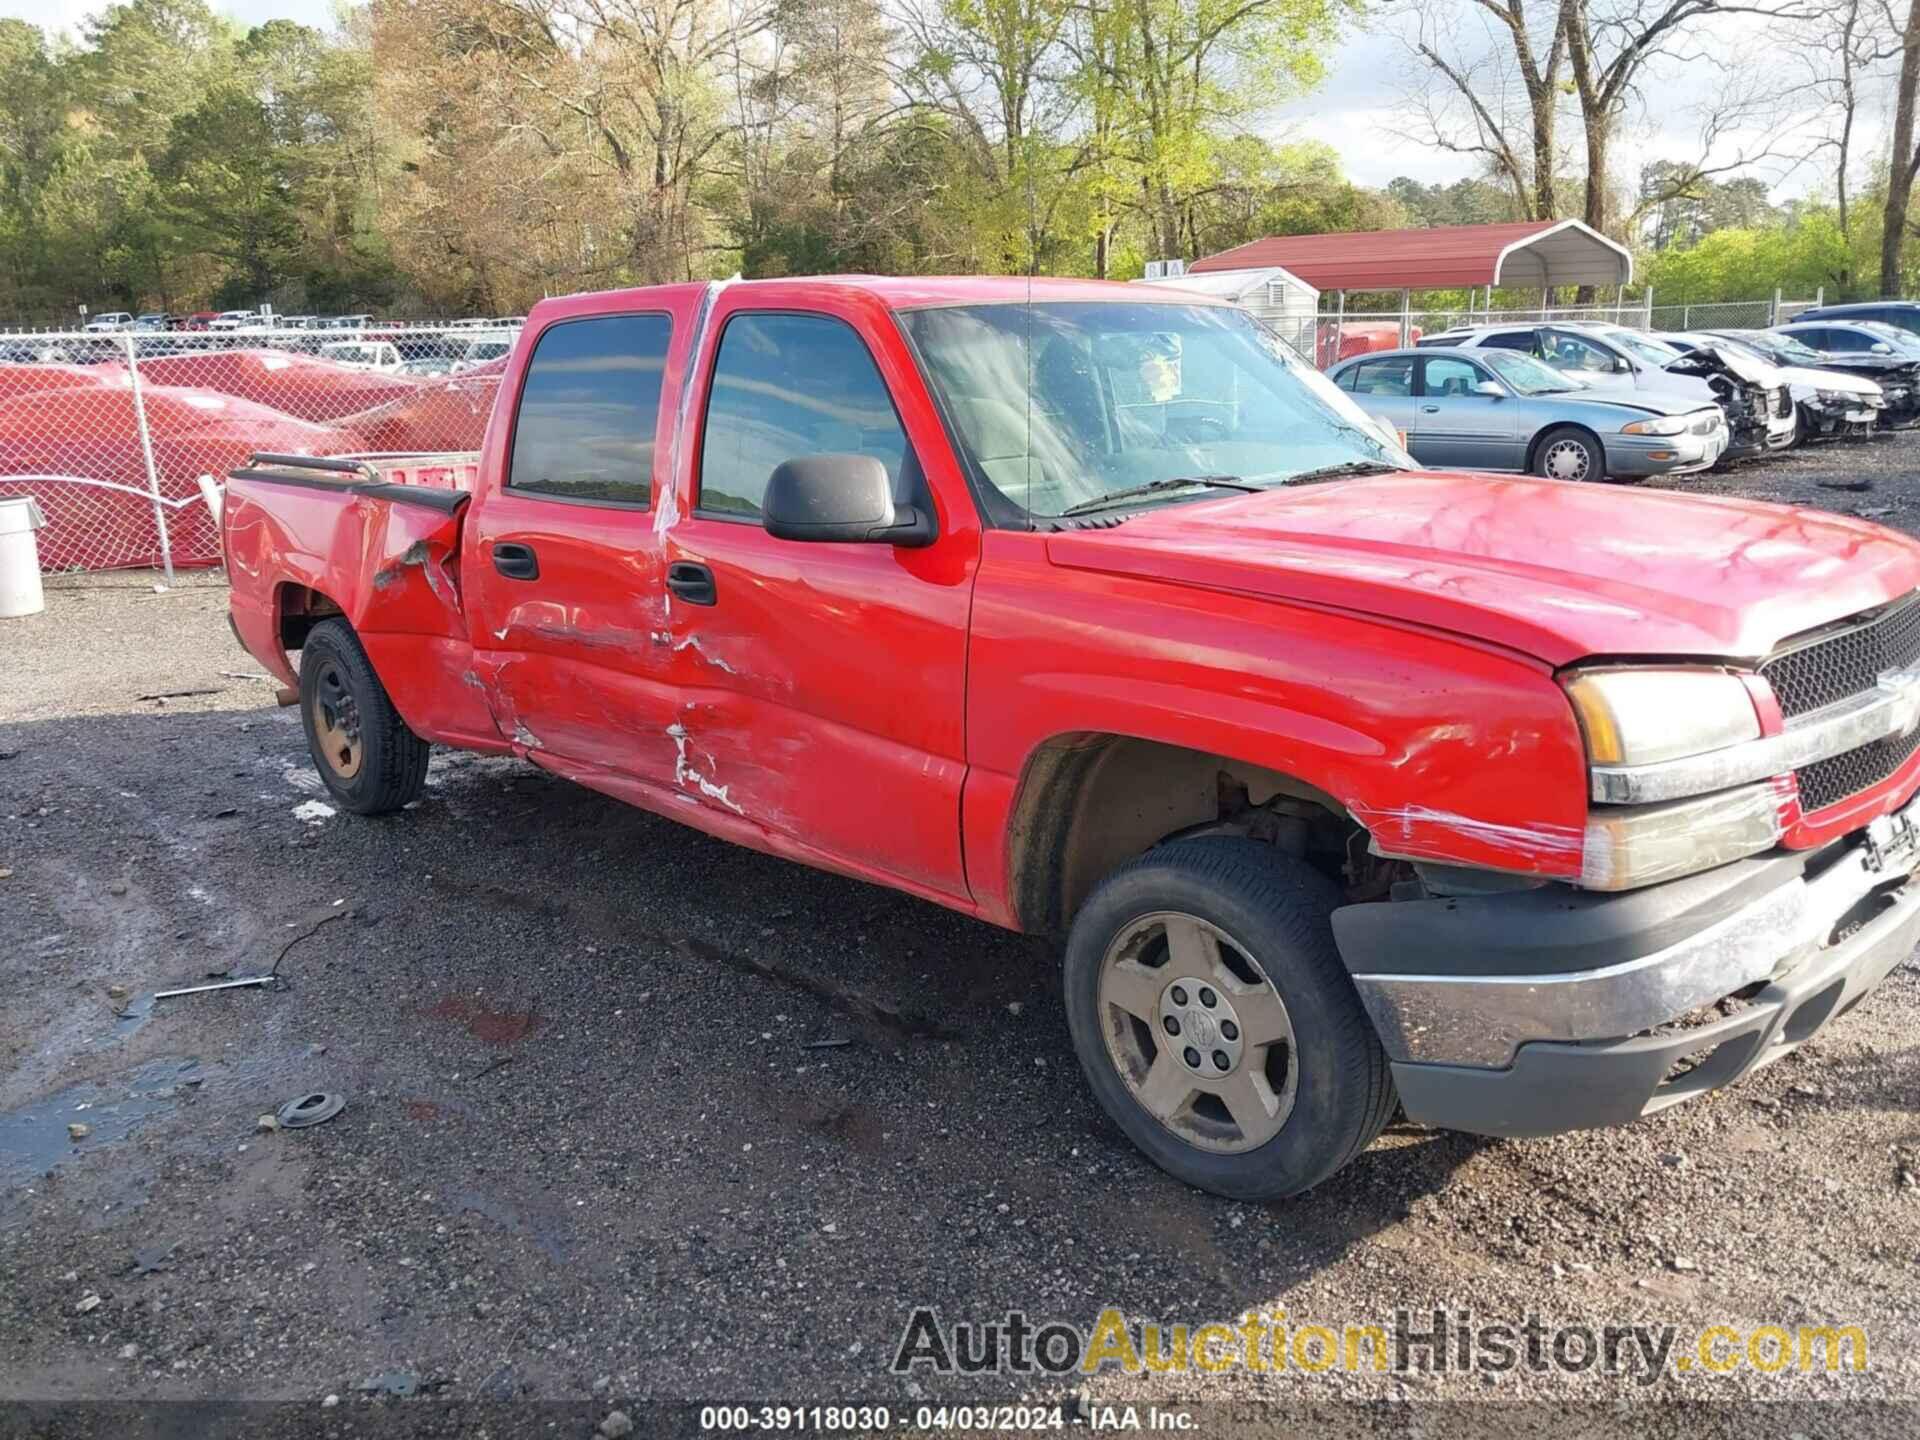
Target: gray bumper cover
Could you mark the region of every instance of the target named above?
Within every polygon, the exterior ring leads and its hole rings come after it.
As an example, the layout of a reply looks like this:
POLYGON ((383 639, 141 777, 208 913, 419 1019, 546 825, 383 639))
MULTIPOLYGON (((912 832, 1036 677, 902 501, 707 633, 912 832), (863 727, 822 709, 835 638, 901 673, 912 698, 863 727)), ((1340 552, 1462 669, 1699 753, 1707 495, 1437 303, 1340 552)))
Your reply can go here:
POLYGON ((1336 936, 1392 1065, 1408 1116, 1423 1123, 1493 1135, 1540 1135, 1623 1122, 1727 1083, 1795 1048, 1874 988, 1920 942, 1920 884, 1909 883, 1920 856, 1904 824, 1920 805, 1896 820, 1903 843, 1897 859, 1882 844, 1845 841, 1813 857, 1775 855, 1622 897, 1586 897, 1561 890, 1461 900, 1347 907, 1334 915, 1336 936), (1706 1007, 1742 992, 1729 1015, 1706 1007))

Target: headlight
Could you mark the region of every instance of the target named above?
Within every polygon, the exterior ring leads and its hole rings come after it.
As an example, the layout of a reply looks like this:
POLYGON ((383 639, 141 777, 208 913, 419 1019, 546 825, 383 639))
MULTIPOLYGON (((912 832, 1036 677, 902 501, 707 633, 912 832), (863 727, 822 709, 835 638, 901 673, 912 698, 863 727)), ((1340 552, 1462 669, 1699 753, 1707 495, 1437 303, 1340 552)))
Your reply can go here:
POLYGON ((1667 436, 1679 435, 1686 431, 1690 423, 1687 418, 1679 416, 1664 416, 1628 423, 1622 427, 1622 433, 1638 435, 1667 436))
POLYGON ((1596 765, 1643 765, 1697 755, 1761 737, 1759 719, 1745 685, 1734 675, 1721 670, 1670 668, 1622 668, 1578 673, 1565 684, 1587 741, 1589 760, 1596 765))
POLYGON ((1591 889, 1611 891, 1635 888, 1704 870, 1771 849, 1781 836, 1783 800, 1771 782, 1762 782, 1704 797, 1661 805, 1593 808, 1586 828, 1582 861, 1581 885, 1591 889))
MULTIPOLYGON (((1727 670, 1674 667, 1624 667, 1577 672, 1564 682, 1585 739, 1597 799, 1608 794, 1602 783, 1610 770, 1688 761, 1761 739, 1761 723, 1744 682, 1727 670)), ((1781 800, 1773 780, 1731 785, 1750 776, 1724 775, 1689 788, 1712 791, 1656 804, 1591 804, 1584 837, 1581 884, 1600 891, 1629 889, 1703 870, 1772 848, 1781 836, 1781 800)), ((1715 767, 1710 761, 1700 776, 1712 776, 1715 767)))
POLYGON ((1822 403, 1830 405, 1839 405, 1848 403, 1852 398, 1845 392, 1830 390, 1817 390, 1815 398, 1822 403))

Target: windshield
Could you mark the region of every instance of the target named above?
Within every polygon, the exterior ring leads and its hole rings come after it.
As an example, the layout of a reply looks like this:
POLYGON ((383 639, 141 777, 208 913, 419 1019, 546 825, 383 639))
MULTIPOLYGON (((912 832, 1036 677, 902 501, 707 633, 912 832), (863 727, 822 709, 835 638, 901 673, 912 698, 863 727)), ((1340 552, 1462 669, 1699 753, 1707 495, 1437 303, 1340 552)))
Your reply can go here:
POLYGON ((1920 337, 1883 322, 1873 321, 1858 322, 1859 327, 1870 332, 1878 342, 1888 344, 1896 351, 1908 354, 1920 353, 1920 337))
POLYGON ((1484 348, 1476 354, 1505 383, 1519 395, 1568 393, 1575 388, 1570 377, 1521 352, 1484 348))
POLYGON ((1046 519, 1154 484, 1165 488, 1135 503, 1154 503, 1226 492, 1200 487, 1204 480, 1266 489, 1334 467, 1415 468, 1415 462, 1384 436, 1357 405, 1294 357, 1277 337, 1238 308, 1131 302, 1069 302, 929 308, 900 315, 965 450, 988 483, 1031 516, 1046 519), (1184 490, 1170 482, 1195 480, 1184 490))
POLYGON ((1820 353, 1797 338, 1784 334, 1768 333, 1759 335, 1735 335, 1726 337, 1744 345, 1777 364, 1782 363, 1818 366, 1825 362, 1820 353))
POLYGON ((1680 357, 1681 351, 1649 337, 1627 330, 1608 331, 1608 340, 1654 365, 1663 367, 1671 361, 1680 357))

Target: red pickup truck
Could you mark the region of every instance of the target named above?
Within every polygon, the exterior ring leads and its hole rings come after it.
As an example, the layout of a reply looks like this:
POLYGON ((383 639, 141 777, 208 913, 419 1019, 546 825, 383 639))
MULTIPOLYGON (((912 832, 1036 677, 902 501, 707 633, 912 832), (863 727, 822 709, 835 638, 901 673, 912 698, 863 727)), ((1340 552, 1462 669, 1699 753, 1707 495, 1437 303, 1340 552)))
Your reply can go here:
POLYGON ((1005 927, 1064 938, 1064 1005, 1087 1080, 1117 1125, 1159 1165, 1197 1186, 1246 1199, 1297 1193, 1369 1145, 1399 1103, 1415 1122, 1515 1137, 1619 1123, 1723 1084, 1792 1050, 1853 1005, 1912 951, 1920 925, 1915 792, 1920 775, 1920 545, 1869 523, 1809 510, 1529 479, 1426 472, 1246 313, 1181 292, 1073 281, 845 278, 667 286, 543 302, 516 342, 477 461, 259 458, 228 485, 223 535, 239 639, 298 695, 318 772, 346 810, 379 814, 420 795, 431 743, 514 756, 722 838, 892 887, 1005 927))

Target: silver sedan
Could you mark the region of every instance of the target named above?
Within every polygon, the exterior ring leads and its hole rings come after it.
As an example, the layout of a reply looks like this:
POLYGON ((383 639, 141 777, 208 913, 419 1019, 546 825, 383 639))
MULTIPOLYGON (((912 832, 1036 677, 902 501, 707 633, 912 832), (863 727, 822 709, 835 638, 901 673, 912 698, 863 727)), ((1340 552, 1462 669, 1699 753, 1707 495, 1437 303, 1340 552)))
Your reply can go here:
POLYGON ((1596 391, 1526 355, 1504 350, 1421 347, 1368 354, 1345 361, 1329 371, 1329 378, 1371 414, 1404 433, 1410 453, 1426 465, 1438 468, 1520 472, 1574 481, 1667 475, 1707 469, 1716 463, 1728 445, 1728 429, 1720 408, 1693 399, 1648 392, 1596 391))

